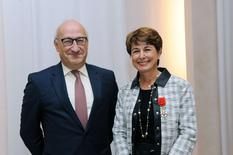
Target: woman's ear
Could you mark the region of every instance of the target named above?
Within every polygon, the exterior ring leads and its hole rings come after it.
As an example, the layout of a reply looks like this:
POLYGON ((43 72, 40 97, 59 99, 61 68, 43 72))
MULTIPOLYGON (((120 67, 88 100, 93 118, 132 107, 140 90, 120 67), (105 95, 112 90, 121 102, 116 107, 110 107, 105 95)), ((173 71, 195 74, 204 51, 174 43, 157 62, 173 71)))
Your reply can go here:
POLYGON ((160 62, 160 57, 162 53, 162 47, 158 52, 158 53, 157 66, 159 66, 160 62))
POLYGON ((157 50, 158 57, 159 59, 162 53, 162 49, 161 48, 158 52, 157 50))

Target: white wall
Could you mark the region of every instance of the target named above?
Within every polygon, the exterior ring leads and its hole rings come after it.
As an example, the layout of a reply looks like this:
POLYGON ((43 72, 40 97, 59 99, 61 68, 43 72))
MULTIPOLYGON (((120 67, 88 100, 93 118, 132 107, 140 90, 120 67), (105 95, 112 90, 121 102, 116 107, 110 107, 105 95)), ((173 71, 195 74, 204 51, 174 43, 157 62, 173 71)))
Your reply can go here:
POLYGON ((232 132, 233 124, 233 95, 232 97, 233 89, 233 70, 232 68, 233 64, 232 60, 233 54, 232 52, 233 46, 232 42, 233 38, 233 17, 232 19, 233 4, 233 0, 216 0, 218 1, 208 0, 204 1, 200 0, 188 0, 185 1, 186 17, 186 39, 187 51, 188 73, 188 77, 194 85, 196 97, 196 103, 198 118, 198 140, 196 154, 201 155, 211 154, 212 155, 228 155, 233 154, 233 136, 232 132))
POLYGON ((3 15, 2 0, 0 0, 0 138, 0 149, 2 153, 2 154, 6 155, 7 153, 7 117, 6 100, 6 93, 5 80, 6 82, 5 75, 5 61, 4 56, 5 58, 4 51, 4 40, 3 42, 4 35, 4 31, 3 24, 2 19, 3 21, 3 15))
POLYGON ((160 34, 163 40, 163 46, 161 60, 159 65, 164 66, 169 69, 170 72, 186 79, 187 78, 186 61, 186 57, 185 34, 185 19, 184 4, 184 0, 169 1, 159 0, 148 0, 144 1, 138 0, 127 0, 126 3, 127 11, 125 15, 126 17, 126 31, 129 32, 139 27, 143 26, 147 26, 152 27, 157 30, 160 34))
MULTIPOLYGON (((114 0, 116 1, 102 0, 97 1, 89 0, 68 0, 64 1, 54 0, 0 0, 0 122, 1 126, 0 131, 0 155, 22 155, 29 154, 27 150, 19 136, 20 114, 23 92, 25 86, 28 73, 40 70, 53 64, 58 62, 58 58, 53 45, 53 41, 56 27, 64 20, 68 18, 76 18, 86 27, 90 38, 90 42, 88 62, 94 64, 114 70, 120 87, 134 76, 135 72, 131 64, 130 59, 125 49, 125 37, 127 33, 141 26, 151 26, 158 30, 164 40, 164 44, 163 55, 161 65, 168 67, 173 73, 186 78, 186 73, 196 89, 197 99, 200 109, 202 104, 209 105, 209 111, 202 110, 199 110, 198 116, 200 121, 205 122, 216 120, 215 124, 219 125, 220 117, 224 120, 222 134, 222 145, 227 144, 223 151, 232 154, 230 150, 232 142, 227 136, 233 137, 229 130, 232 129, 232 77, 232 63, 230 63, 232 44, 232 18, 230 18, 232 4, 231 0, 218 0, 218 6, 224 5, 224 9, 220 8, 218 19, 224 16, 224 21, 220 20, 220 36, 219 40, 220 48, 217 50, 213 44, 217 43, 216 35, 210 38, 215 39, 215 43, 208 39, 206 32, 210 32, 212 35, 217 33, 216 25, 215 6, 215 1, 193 1, 189 3, 191 8, 189 17, 191 29, 186 29, 186 37, 184 27, 184 7, 184 0, 169 1, 159 0, 148 0, 144 1, 138 0, 114 0), (209 86, 213 87, 214 94, 219 97, 214 85, 219 82, 217 78, 211 78, 211 74, 218 76, 219 72, 220 77, 227 80, 220 80, 220 86, 224 86, 221 90, 221 116, 211 113, 211 110, 215 112, 220 105, 211 97, 206 101, 204 94, 209 94, 209 86), (207 83, 200 75, 204 68, 211 68, 207 75, 212 79, 207 83), (218 70, 218 62, 225 65, 220 65, 220 69, 225 69, 222 75, 218 70), (214 63, 217 67, 213 69, 210 65, 214 63), (188 61, 184 60, 187 53, 188 61), (217 57, 219 51, 220 56, 218 61, 217 57), (211 61, 203 61, 204 58, 211 61), (210 53, 213 48, 214 54, 210 53), (211 117, 207 116, 210 111, 211 117), (203 26, 207 31, 203 31, 203 26), (185 43, 185 39, 190 41, 185 43), (224 98, 227 102, 222 102, 224 98), (224 47, 224 53, 221 47, 224 47), (214 107, 211 106, 214 101, 214 107), (223 38, 224 42, 220 42, 223 38), (184 51, 187 47, 188 51, 184 51)), ((198 148, 198 154, 208 153, 209 149, 202 146, 203 142, 209 142, 207 138, 212 138, 214 144, 220 144, 220 133, 215 137, 209 133, 211 125, 202 124, 200 128, 204 138, 201 138, 198 148)), ((221 152, 220 147, 215 150, 215 146, 208 144, 213 147, 213 150, 218 153, 221 152)), ((220 130, 220 125, 214 130, 214 134, 220 130)), ((188 12, 185 12, 186 17, 188 12)))
MULTIPOLYGON (((1 134, 7 134, 1 143, 5 143, 5 145, 1 145, 1 147, 7 146, 8 155, 21 155, 29 154, 20 137, 19 138, 20 112, 22 102, 23 90, 26 83, 27 75, 31 72, 40 70, 53 64, 58 62, 58 58, 53 45, 53 40, 56 28, 62 21, 68 18, 75 18, 85 25, 89 33, 90 41, 90 48, 88 62, 116 70, 118 73, 120 68, 125 74, 116 74, 118 81, 124 81, 128 76, 124 70, 126 67, 124 60, 126 57, 124 52, 124 44, 119 42, 125 39, 123 39, 124 26, 122 12, 124 12, 121 1, 113 3, 107 0, 104 0, 97 2, 93 5, 93 1, 87 0, 83 1, 71 0, 62 1, 52 0, 51 1, 43 0, 38 1, 36 0, 27 1, 17 0, 2 0, 3 14, 1 14, 2 21, 0 24, 5 28, 1 30, 1 38, 2 38, 1 43, 5 48, 1 52, 1 58, 5 64, 1 65, 1 71, 6 71, 0 82, 6 85, 6 89, 2 89, 6 96, 6 101, 1 97, 1 109, 4 112, 0 114, 6 117, 1 117, 1 123, 4 123, 1 134)), ((6 151, 3 153, 1 148, 0 154, 6 155, 6 151)))
POLYGON ((187 42, 188 46, 187 50, 188 56, 187 61, 192 63, 188 68, 189 75, 194 83, 194 87, 196 100, 197 117, 198 133, 197 147, 196 154, 201 155, 205 155, 209 154, 214 155, 220 155, 221 153, 220 119, 219 102, 219 96, 218 75, 217 44, 216 5, 215 1, 211 0, 201 1, 203 0, 189 0, 185 2, 190 6, 186 9, 187 28, 187 42))
POLYGON ((233 12, 233 1, 231 0, 217 0, 217 13, 218 21, 217 19, 218 27, 218 59, 219 63, 218 67, 219 71, 219 77, 220 97, 219 104, 221 115, 221 141, 222 155, 228 155, 233 154, 233 131, 232 133, 233 125, 233 104, 232 106, 233 100, 233 66, 233 60, 232 62, 233 54, 232 50, 233 48, 233 43, 232 45, 233 37, 233 20, 232 16, 233 12))

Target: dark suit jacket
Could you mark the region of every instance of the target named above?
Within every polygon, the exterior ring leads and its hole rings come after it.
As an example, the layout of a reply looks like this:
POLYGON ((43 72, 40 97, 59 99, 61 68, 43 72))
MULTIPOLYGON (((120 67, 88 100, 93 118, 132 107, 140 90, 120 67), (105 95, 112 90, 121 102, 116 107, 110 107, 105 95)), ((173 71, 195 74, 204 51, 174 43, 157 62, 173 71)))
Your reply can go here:
POLYGON ((69 100, 61 63, 39 72, 30 74, 28 78, 28 82, 24 91, 24 95, 23 100, 21 116, 20 134, 25 144, 33 155, 111 155, 110 144, 112 140, 112 129, 115 113, 115 104, 116 104, 118 88, 115 79, 114 73, 108 70, 87 64, 87 69, 93 90, 94 98, 93 104, 87 125, 86 130, 84 130, 69 100))

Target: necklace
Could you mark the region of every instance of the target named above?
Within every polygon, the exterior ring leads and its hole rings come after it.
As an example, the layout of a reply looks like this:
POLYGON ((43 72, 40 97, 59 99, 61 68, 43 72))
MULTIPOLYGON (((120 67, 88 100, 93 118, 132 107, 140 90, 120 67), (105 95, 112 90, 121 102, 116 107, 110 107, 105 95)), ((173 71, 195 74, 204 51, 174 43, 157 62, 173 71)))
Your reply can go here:
MULTIPOLYGON (((148 136, 149 120, 149 116, 151 108, 152 103, 152 99, 153 91, 155 87, 156 86, 151 86, 150 95, 149 101, 148 103, 148 107, 146 111, 147 112, 146 115, 146 124, 145 131, 143 131, 142 124, 141 112, 140 107, 138 111, 139 119, 139 124, 141 135, 142 138, 146 138, 148 136)), ((139 97, 138 102, 141 102, 141 100, 139 97)))

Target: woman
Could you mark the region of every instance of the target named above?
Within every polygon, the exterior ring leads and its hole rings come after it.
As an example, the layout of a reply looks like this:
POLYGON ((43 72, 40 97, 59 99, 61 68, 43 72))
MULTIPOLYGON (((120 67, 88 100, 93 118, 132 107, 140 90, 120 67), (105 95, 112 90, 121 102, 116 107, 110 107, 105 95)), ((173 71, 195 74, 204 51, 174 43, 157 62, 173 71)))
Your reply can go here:
POLYGON ((150 28, 142 27, 128 34, 126 40, 127 51, 131 58, 133 66, 138 70, 137 74, 133 81, 120 89, 116 108, 116 114, 114 122, 113 132, 116 154, 119 155, 127 155, 131 154, 136 155, 185 155, 191 154, 196 142, 196 135, 197 131, 196 126, 196 122, 195 103, 192 89, 190 84, 186 81, 169 73, 168 69, 158 67, 160 58, 162 51, 162 39, 158 33, 158 32, 150 28))

